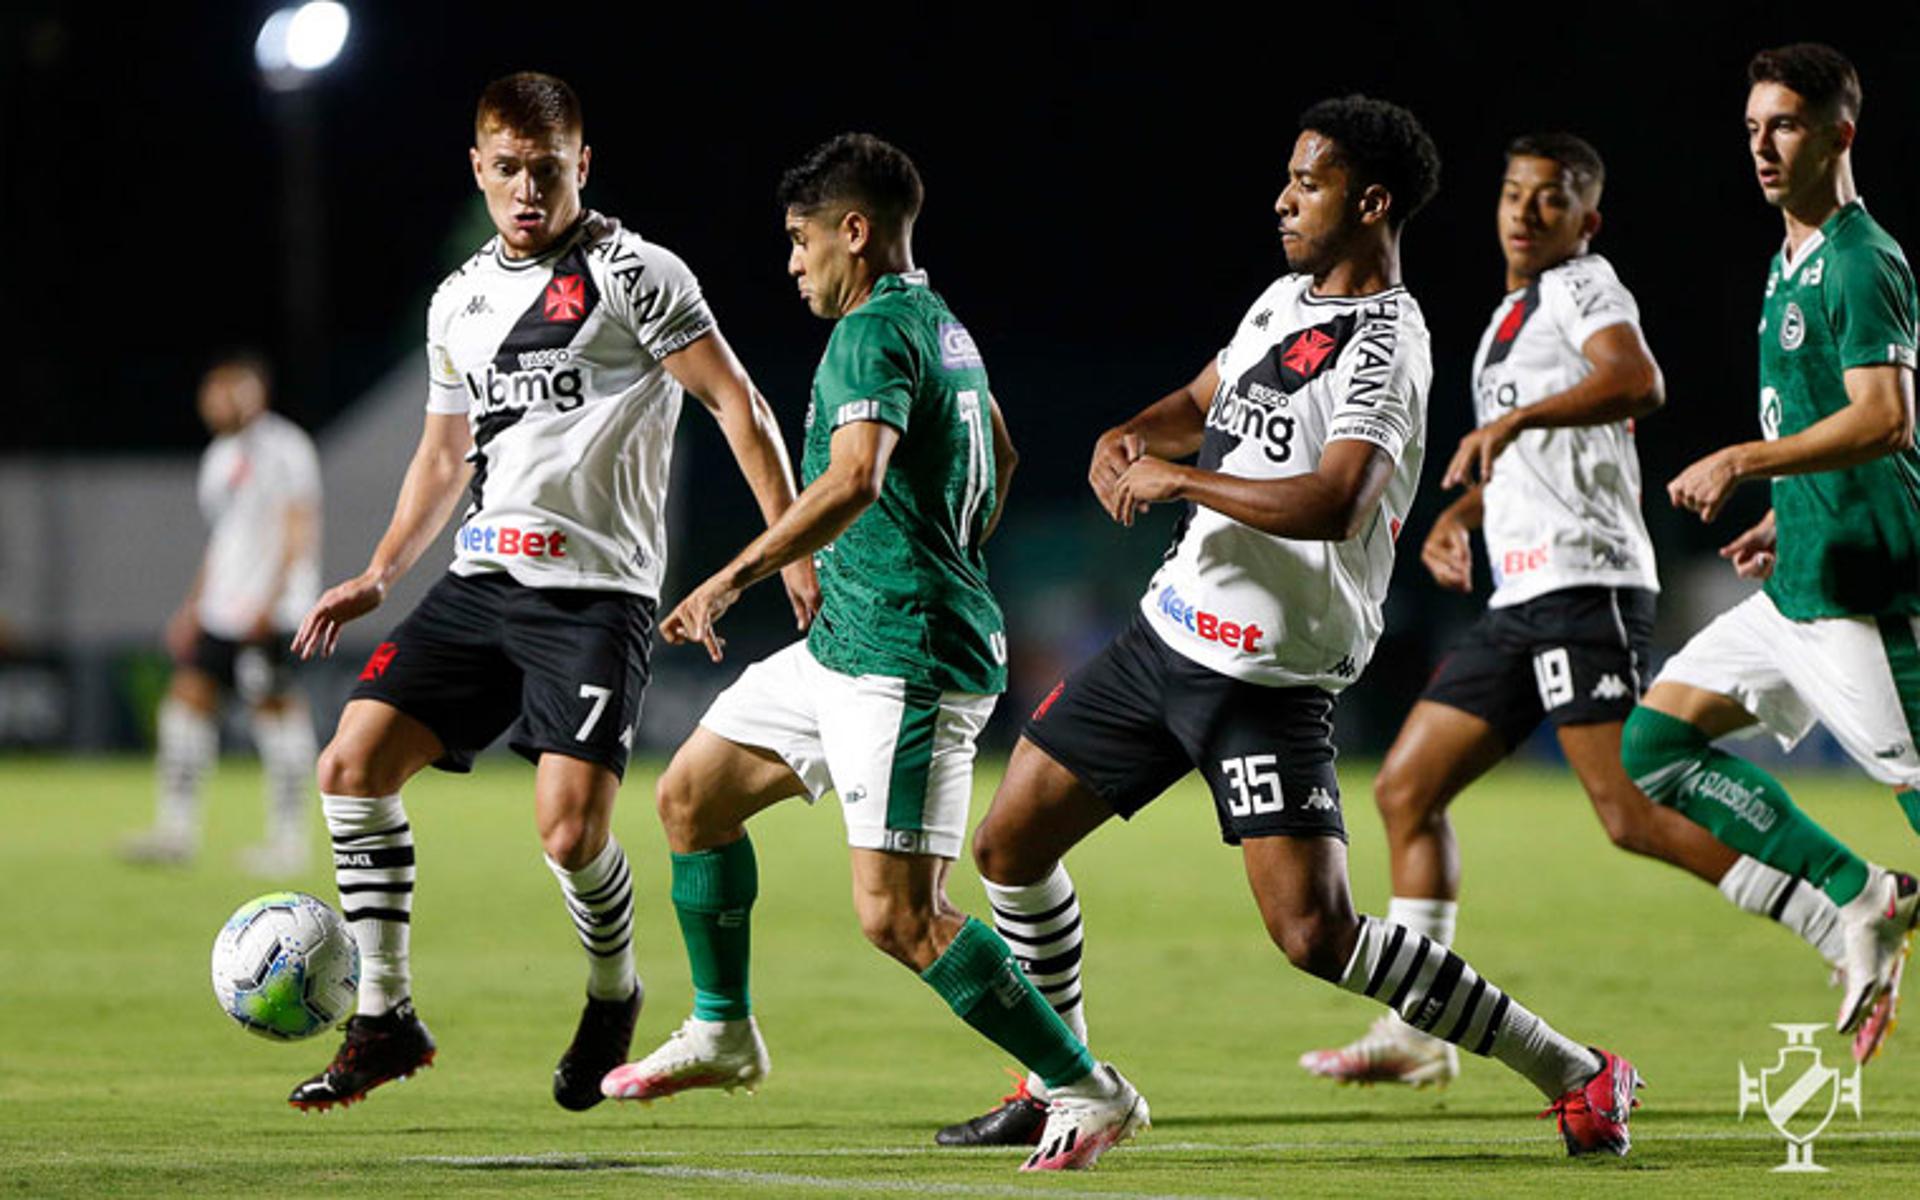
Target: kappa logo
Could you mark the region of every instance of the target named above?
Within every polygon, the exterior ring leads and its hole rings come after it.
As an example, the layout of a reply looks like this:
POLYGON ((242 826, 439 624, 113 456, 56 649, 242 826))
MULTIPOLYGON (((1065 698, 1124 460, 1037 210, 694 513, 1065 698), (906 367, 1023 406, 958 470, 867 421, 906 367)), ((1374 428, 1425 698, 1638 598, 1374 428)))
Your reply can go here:
POLYGON ((1604 673, 1595 685, 1590 694, 1592 699, 1607 700, 1621 699, 1629 695, 1629 688, 1615 673, 1604 673))
POLYGON ((1357 675, 1357 667, 1351 655, 1345 655, 1328 669, 1328 673, 1332 674, 1341 678, 1352 679, 1357 675))
POLYGON ((543 313, 548 322, 565 322, 579 320, 584 314, 586 306, 585 290, 581 276, 577 274, 557 275, 549 282, 543 297, 543 313))
POLYGON ((1813 1044, 1813 1035, 1827 1026, 1820 1024, 1775 1023, 1772 1027, 1786 1034, 1787 1044, 1781 1047, 1775 1065, 1751 1076, 1743 1063, 1739 1064, 1739 1118, 1744 1119, 1750 1106, 1759 1103, 1771 1124, 1788 1142, 1786 1160, 1774 1172, 1811 1173, 1828 1171, 1814 1162, 1813 1140, 1826 1128, 1840 1105, 1851 1106, 1857 1119, 1861 1116, 1861 1068, 1856 1066, 1851 1076, 1843 1078, 1838 1070, 1825 1065, 1820 1050, 1813 1044))
POLYGON ((476 293, 470 299, 459 315, 467 316, 484 315, 493 311, 485 295, 476 293))
POLYGON ((1796 303, 1789 301, 1785 307, 1779 334, 1779 343, 1782 349, 1790 352, 1798 349, 1804 342, 1806 334, 1806 326, 1804 316, 1796 303))
POLYGON ((1315 786, 1310 792, 1303 806, 1309 810, 1333 810, 1336 806, 1336 802, 1328 790, 1322 786, 1315 786))
POLYGON ((1255 328, 1264 332, 1268 328, 1272 315, 1272 309, 1263 309, 1253 316, 1250 322, 1255 328))

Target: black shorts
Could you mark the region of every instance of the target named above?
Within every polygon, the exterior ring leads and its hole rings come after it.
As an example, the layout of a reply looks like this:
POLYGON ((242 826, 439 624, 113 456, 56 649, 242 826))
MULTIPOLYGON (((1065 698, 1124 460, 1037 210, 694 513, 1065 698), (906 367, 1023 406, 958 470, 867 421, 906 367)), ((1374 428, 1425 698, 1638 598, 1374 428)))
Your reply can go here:
POLYGON ((476 755, 510 727, 509 747, 533 762, 549 751, 605 766, 622 777, 646 682, 655 603, 647 598, 607 590, 527 588, 502 572, 465 577, 449 572, 374 652, 363 669, 350 698, 383 701, 426 725, 441 741, 445 755, 434 765, 448 771, 469 772, 476 755))
POLYGON ((1237 680, 1196 664, 1167 647, 1137 612, 1130 626, 1098 656, 1058 684, 1029 719, 1023 734, 1127 819, 1197 767, 1211 790, 1224 842, 1238 845, 1244 838, 1284 835, 1345 837, 1331 733, 1332 694, 1315 687, 1269 687, 1237 680))
POLYGON ((293 686, 293 676, 298 660, 290 649, 292 632, 276 631, 257 641, 243 641, 226 638, 202 631, 195 644, 191 660, 192 667, 214 679, 220 686, 250 701, 289 692, 293 686))
POLYGON ((1556 726, 1623 721, 1635 706, 1644 686, 1656 601, 1654 593, 1640 588, 1577 587, 1555 591, 1514 606, 1490 609, 1448 650, 1420 698, 1454 707, 1487 720, 1512 748, 1525 740, 1545 717, 1556 726))

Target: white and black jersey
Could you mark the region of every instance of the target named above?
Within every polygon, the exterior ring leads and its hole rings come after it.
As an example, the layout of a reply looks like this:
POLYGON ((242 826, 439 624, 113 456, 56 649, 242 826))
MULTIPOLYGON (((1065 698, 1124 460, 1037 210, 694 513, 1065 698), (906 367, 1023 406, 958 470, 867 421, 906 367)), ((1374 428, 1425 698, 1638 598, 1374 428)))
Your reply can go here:
POLYGON ((318 520, 322 490, 318 458, 311 438, 292 421, 265 410, 236 432, 217 437, 203 453, 197 478, 197 501, 211 529, 195 616, 203 631, 229 641, 250 641, 256 621, 264 615, 273 633, 295 630, 320 591, 318 520), (305 550, 286 564, 289 509, 307 506, 316 525, 305 550))
POLYGON ((1411 506, 1424 454, 1427 398, 1432 374, 1429 337, 1419 305, 1401 286, 1363 297, 1316 297, 1307 276, 1291 274, 1275 282, 1251 307, 1217 362, 1220 384, 1211 402, 1198 463, 1202 468, 1251 479, 1276 479, 1316 472, 1327 443, 1348 438, 1373 443, 1391 455, 1396 466, 1375 515, 1357 537, 1339 542, 1293 540, 1262 533, 1205 507, 1190 505, 1167 560, 1157 572, 1139 606, 1158 636, 1181 655, 1223 675, 1267 686, 1309 685, 1336 692, 1359 676, 1383 628, 1382 605, 1392 571, 1395 541, 1411 506))
MULTIPOLYGON (((1485 487, 1483 528, 1495 589, 1490 606, 1507 607, 1559 589, 1580 586, 1659 588, 1653 552, 1640 507, 1641 477, 1630 420, 1603 425, 1532 430, 1521 433, 1495 462, 1494 477, 1485 487)), ((1574 386, 1592 369, 1582 350, 1594 333, 1619 323, 1639 324, 1638 306, 1604 257, 1586 254, 1557 265, 1503 300, 1480 341, 1473 368, 1476 421, 1480 426, 1574 386)))
POLYGON ((509 259, 495 238, 441 284, 428 310, 429 413, 468 414, 474 440, 472 497, 456 535, 455 574, 503 571, 527 586, 621 591, 657 599, 667 557, 664 516, 672 438, 684 391, 660 361, 710 332, 715 324, 694 275, 677 256, 594 212, 537 258, 509 259))

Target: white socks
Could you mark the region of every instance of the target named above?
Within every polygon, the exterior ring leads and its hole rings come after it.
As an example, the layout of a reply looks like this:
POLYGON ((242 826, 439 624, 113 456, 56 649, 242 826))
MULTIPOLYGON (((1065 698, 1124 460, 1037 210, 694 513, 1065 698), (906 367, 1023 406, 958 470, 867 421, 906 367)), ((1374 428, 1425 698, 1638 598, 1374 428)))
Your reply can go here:
POLYGON ((580 870, 570 871, 550 857, 544 859, 559 883, 589 963, 588 996, 601 1000, 625 1000, 635 990, 636 980, 632 942, 633 907, 631 877, 627 859, 617 841, 611 835, 600 853, 580 870))
POLYGON ((254 712, 250 727, 263 764, 266 801, 266 842, 273 846, 304 851, 308 841, 308 809, 316 756, 315 738, 311 718, 304 702, 294 702, 283 713, 254 712))
POLYGON ((1716 885, 1724 896, 1742 910, 1777 921, 1815 947, 1830 964, 1838 964, 1844 954, 1837 905, 1820 889, 1743 854, 1716 885))
POLYGON ((322 795, 323 807, 332 841, 335 874, 344 916, 358 943, 361 959, 358 1012, 364 1015, 382 1015, 410 995, 409 933, 415 866, 413 837, 399 795, 370 798, 322 795))
MULTIPOLYGON (((1002 885, 983 878, 996 932, 1006 941, 1021 969, 1083 1045, 1087 1040, 1087 1027, 1080 978, 1084 935, 1077 895, 1062 862, 1044 879, 1032 885, 1002 885)), ((1049 1092, 1037 1075, 1028 1074, 1028 1093, 1044 1100, 1049 1092)))
POLYGON ((218 750, 218 733, 214 716, 204 714, 170 696, 162 701, 157 716, 156 803, 156 831, 195 844, 200 836, 202 784, 218 750))

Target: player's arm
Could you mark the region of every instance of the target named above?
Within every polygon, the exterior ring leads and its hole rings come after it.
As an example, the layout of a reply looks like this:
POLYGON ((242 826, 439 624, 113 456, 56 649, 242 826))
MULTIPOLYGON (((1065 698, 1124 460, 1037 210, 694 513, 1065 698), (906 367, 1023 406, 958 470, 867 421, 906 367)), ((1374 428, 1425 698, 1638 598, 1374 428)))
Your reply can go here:
MULTIPOLYGON (((795 500, 794 474, 771 407, 749 378, 743 366, 717 328, 661 360, 664 366, 718 423, 769 527, 795 500)), ((801 557, 781 569, 798 628, 804 632, 819 609, 820 595, 810 558, 801 557)))
POLYGON ((1150 455, 1135 460, 1115 486, 1115 501, 1121 523, 1130 525, 1135 515, 1151 503, 1188 500, 1266 533, 1295 540, 1344 541, 1361 533, 1372 518, 1393 472, 1394 458, 1385 448, 1357 438, 1342 438, 1327 442, 1317 471, 1279 479, 1251 479, 1168 462, 1150 455))
POLYGON ((681 601, 659 626, 669 644, 703 643, 714 661, 720 661, 724 645, 713 625, 746 588, 830 543, 880 496, 890 456, 901 437, 898 429, 882 421, 858 420, 844 424, 832 434, 829 465, 768 528, 730 562, 681 601))
POLYGON ((1915 401, 1913 369, 1897 363, 1849 367, 1843 374, 1849 404, 1799 432, 1773 441, 1751 441, 1726 447, 1691 464, 1667 486, 1674 505, 1698 513, 1704 522, 1714 520, 1737 485, 1750 480, 1844 469, 1911 448, 1914 439, 1915 401))
POLYGON ((1495 458, 1521 433, 1531 429, 1596 426, 1644 416, 1658 409, 1665 400, 1662 374, 1637 324, 1625 320, 1592 333, 1581 349, 1591 368, 1585 377, 1570 388, 1513 411, 1465 435, 1453 456, 1442 481, 1446 488, 1472 483, 1476 474, 1481 483, 1492 479, 1495 458))
POLYGON ((1444 588, 1465 593, 1472 592, 1472 563, 1471 532, 1481 526, 1484 518, 1483 485, 1473 484, 1437 517, 1422 547, 1421 560, 1437 583, 1444 588))
POLYGON ((1012 478, 1019 456, 1013 444, 1000 407, 990 392, 988 399, 990 410, 991 430, 995 468, 995 506, 981 537, 982 543, 991 538, 1004 514, 1012 478))
POLYGON ((295 499, 286 505, 282 514, 282 551, 276 563, 270 585, 266 592, 267 602, 254 621, 252 632, 256 639, 271 633, 271 624, 294 567, 314 546, 318 532, 318 508, 311 500, 295 499))
POLYGON ((1181 459, 1198 452, 1204 436, 1205 419, 1220 382, 1216 363, 1211 359, 1192 381, 1161 398, 1122 424, 1109 429, 1097 440, 1089 472, 1089 482, 1103 507, 1113 519, 1130 525, 1131 515, 1125 515, 1115 501, 1115 485, 1133 462, 1147 454, 1162 459, 1181 459))
POLYGON ((390 584, 411 567, 443 528, 470 476, 472 466, 466 461, 472 442, 466 415, 428 412, 415 453, 406 473, 389 525, 364 572, 326 591, 305 617, 291 646, 303 658, 333 653, 343 625, 380 605, 390 584))
POLYGON ((1770 576, 1776 561, 1777 547, 1777 531, 1774 511, 1770 508, 1761 520, 1719 550, 1719 554, 1731 563, 1739 577, 1754 580, 1764 580, 1770 576))
POLYGON ((192 582, 181 604, 169 618, 163 633, 163 640, 169 654, 178 664, 185 664, 191 661, 200 630, 197 613, 199 600, 203 591, 206 572, 206 556, 204 552, 192 582))

